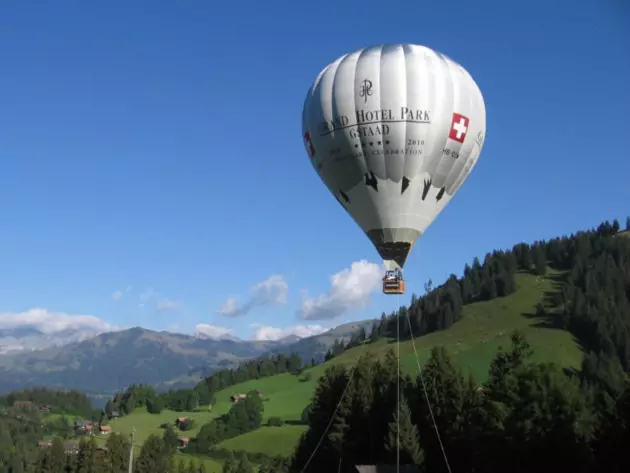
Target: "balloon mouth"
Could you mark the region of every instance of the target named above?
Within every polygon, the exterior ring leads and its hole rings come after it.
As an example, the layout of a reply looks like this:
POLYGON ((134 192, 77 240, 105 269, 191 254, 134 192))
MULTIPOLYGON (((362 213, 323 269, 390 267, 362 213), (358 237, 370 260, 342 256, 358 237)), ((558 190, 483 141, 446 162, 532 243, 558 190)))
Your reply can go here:
POLYGON ((409 228, 402 228, 398 229, 385 229, 373 230, 366 232, 384 262, 387 269, 391 270, 399 268, 402 269, 412 248, 414 243, 421 233, 417 230, 409 228))

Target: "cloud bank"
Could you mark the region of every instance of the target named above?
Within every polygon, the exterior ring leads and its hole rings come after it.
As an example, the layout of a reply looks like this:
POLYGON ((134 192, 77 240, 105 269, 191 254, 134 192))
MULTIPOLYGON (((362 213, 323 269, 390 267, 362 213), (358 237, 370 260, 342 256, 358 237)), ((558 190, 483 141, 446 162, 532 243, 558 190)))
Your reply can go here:
POLYGON ((0 352, 5 352, 24 349, 39 349, 83 340, 105 332, 116 330, 117 328, 97 317, 90 315, 75 315, 62 312, 56 312, 41 308, 34 308, 20 313, 10 312, 0 313, 0 352))
POLYGON ((257 324, 251 324, 250 327, 256 329, 252 337, 253 340, 262 341, 275 341, 292 335, 300 338, 304 338, 320 334, 328 330, 320 325, 300 325, 291 327, 279 328, 257 324))
POLYGON ((209 324, 197 324, 194 333, 195 337, 202 338, 219 339, 226 336, 233 336, 233 330, 228 328, 209 324))

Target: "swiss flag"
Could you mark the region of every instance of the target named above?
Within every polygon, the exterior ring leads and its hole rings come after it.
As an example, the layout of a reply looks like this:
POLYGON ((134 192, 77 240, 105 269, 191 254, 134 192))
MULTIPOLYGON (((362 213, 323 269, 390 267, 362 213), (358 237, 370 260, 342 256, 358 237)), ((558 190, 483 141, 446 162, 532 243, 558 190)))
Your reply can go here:
POLYGON ((462 143, 464 142, 469 126, 470 120, 469 118, 458 113, 453 113, 452 121, 450 130, 449 134, 449 138, 455 141, 462 143))
POLYGON ((316 152, 314 147, 312 143, 310 132, 307 131, 304 135, 304 139, 306 143, 307 144, 309 157, 312 158, 315 156, 316 152))

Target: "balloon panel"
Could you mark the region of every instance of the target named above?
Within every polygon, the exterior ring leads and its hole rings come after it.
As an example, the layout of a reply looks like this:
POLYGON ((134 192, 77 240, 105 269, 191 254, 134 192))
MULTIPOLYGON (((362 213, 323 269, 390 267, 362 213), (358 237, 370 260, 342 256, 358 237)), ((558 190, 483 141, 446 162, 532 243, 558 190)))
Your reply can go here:
POLYGON ((343 56, 329 65, 319 74, 307 95, 303 111, 303 130, 304 142, 310 161, 326 186, 372 241, 389 269, 403 266, 412 246, 455 194, 476 163, 483 145, 486 123, 484 100, 478 86, 464 68, 445 56, 427 47, 407 44, 372 46, 343 56))

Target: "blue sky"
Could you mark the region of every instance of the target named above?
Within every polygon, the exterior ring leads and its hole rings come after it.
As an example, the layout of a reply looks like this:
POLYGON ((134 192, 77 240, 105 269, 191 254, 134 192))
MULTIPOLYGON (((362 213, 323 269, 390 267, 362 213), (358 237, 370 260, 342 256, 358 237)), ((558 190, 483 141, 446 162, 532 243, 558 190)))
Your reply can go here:
POLYGON ((463 65, 480 85, 487 105, 487 137, 481 157, 469 179, 415 247, 405 268, 408 285, 420 293, 427 278, 440 283, 449 272, 461 273, 464 263, 493 249, 570 232, 630 214, 630 159, 628 153, 630 94, 630 8, 622 1, 436 2, 336 2, 313 2, 79 2, 1 2, 0 14, 0 323, 73 324, 66 315, 91 315, 113 325, 193 332, 198 324, 209 324, 248 339, 262 326, 286 329, 307 323, 326 327, 392 310, 395 302, 360 284, 362 276, 374 281, 372 266, 355 264, 348 287, 332 293, 330 276, 362 260, 378 264, 377 251, 321 183, 309 163, 301 138, 301 108, 307 90, 320 69, 343 53, 376 43, 411 42, 438 49, 463 65), (300 320, 302 299, 328 293, 327 305, 340 308, 335 320, 300 320), (251 311, 238 318, 216 313, 233 295, 241 306, 252 300, 251 311))

